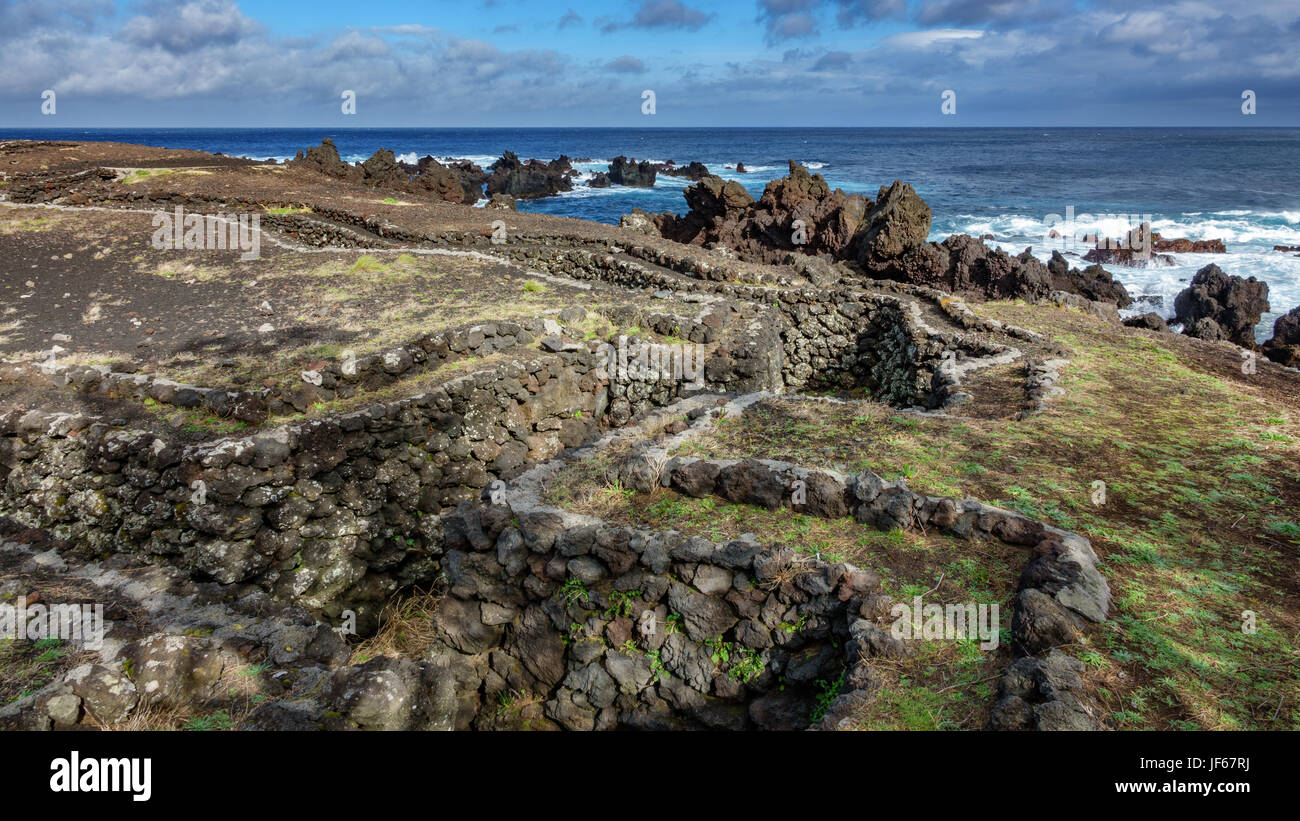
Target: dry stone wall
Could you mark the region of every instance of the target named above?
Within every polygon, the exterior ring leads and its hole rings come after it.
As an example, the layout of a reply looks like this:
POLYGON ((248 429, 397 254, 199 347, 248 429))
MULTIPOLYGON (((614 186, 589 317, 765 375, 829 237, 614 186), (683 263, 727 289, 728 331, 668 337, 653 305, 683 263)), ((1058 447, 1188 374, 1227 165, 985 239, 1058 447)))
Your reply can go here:
POLYGON ((716 270, 703 262, 656 258, 661 263, 682 267, 682 272, 646 265, 636 259, 582 249, 538 247, 500 252, 518 261, 556 275, 580 279, 597 279, 630 288, 660 291, 672 289, 715 295, 764 307, 779 343, 775 350, 749 346, 741 350, 767 352, 774 362, 779 355, 782 385, 789 390, 862 388, 883 401, 902 406, 942 407, 958 390, 957 381, 945 373, 946 360, 994 355, 1008 349, 927 327, 913 302, 900 296, 848 288, 826 289, 773 288, 711 280, 716 270))
MULTIPOLYGON (((760 323, 736 331, 690 371, 673 370, 671 354, 694 353, 633 338, 620 350, 593 341, 578 343, 552 334, 541 339, 542 352, 455 379, 422 394, 323 419, 290 423, 252 434, 192 443, 78 414, 39 410, 12 410, 0 416, 0 509, 95 553, 136 552, 169 560, 222 583, 248 582, 331 617, 348 608, 360 613, 363 628, 373 627, 378 608, 397 588, 430 581, 438 572, 443 542, 441 516, 494 480, 509 478, 595 436, 603 425, 621 425, 637 414, 705 389, 736 391, 772 386, 780 372, 770 358, 772 330, 760 323)), ((383 381, 462 350, 482 352, 489 344, 517 348, 531 339, 531 330, 502 321, 431 336, 412 346, 356 361, 360 379, 383 381)), ((215 393, 150 378, 115 379, 92 369, 75 369, 55 375, 83 390, 129 390, 183 404, 187 392, 206 404, 215 393)), ((333 362, 316 389, 331 392, 348 383, 333 362)))
MULTIPOLYGON (((616 525, 546 505, 538 499, 566 461, 588 458, 611 439, 525 472, 501 495, 463 503, 446 520, 445 584, 448 590, 434 618, 439 642, 421 663, 377 660, 348 679, 347 695, 331 703, 341 726, 367 726, 373 717, 348 705, 380 703, 386 680, 397 679, 403 693, 437 693, 398 726, 453 726, 460 729, 800 729, 814 724, 833 728, 871 695, 872 659, 905 655, 910 648, 888 630, 891 598, 882 594, 877 572, 800 555, 789 546, 745 538, 719 543, 670 531, 616 525)), ((1004 676, 992 726, 1006 730, 1096 727, 1096 710, 1081 697, 1075 662, 1053 648, 1075 639, 1085 624, 1106 619, 1110 596, 1086 539, 978 501, 928 497, 867 472, 851 477, 768 460, 663 459, 664 447, 652 447, 617 462, 610 477, 641 491, 664 486, 690 496, 717 495, 732 502, 773 509, 784 506, 829 519, 850 516, 868 527, 936 527, 955 535, 995 538, 1027 549, 1011 633, 1018 658, 1004 676), (797 480, 806 486, 806 499, 794 505, 789 489, 797 480)), ((673 408, 706 426, 711 421, 688 402, 673 408)))

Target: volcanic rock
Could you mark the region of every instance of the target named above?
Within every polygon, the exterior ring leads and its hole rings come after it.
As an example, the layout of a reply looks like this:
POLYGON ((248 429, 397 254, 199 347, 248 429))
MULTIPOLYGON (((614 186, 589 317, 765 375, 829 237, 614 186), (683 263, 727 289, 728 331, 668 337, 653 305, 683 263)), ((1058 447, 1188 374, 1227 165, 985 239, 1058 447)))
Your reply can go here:
POLYGON ((572 190, 572 179, 575 174, 569 158, 562 156, 550 162, 535 160, 523 162, 512 152, 507 151, 489 167, 490 175, 487 180, 486 194, 508 194, 518 199, 527 199, 551 196, 564 191, 572 190))
POLYGON ((896 180, 891 186, 880 189, 876 203, 867 216, 864 230, 854 241, 856 256, 860 264, 868 264, 875 260, 898 258, 909 250, 925 243, 929 233, 931 222, 931 212, 929 207, 908 184, 896 180))
POLYGON ((1288 367, 1300 367, 1300 305, 1274 321, 1272 338, 1264 343, 1263 352, 1271 360, 1288 367))
POLYGON ((1226 253, 1226 247, 1222 239, 1196 240, 1190 240, 1185 238, 1165 239, 1158 233, 1152 233, 1152 251, 1183 253, 1226 253))
POLYGON ((695 181, 699 181, 710 175, 707 167, 701 163, 694 161, 685 166, 677 166, 670 162, 656 166, 658 173, 668 176, 680 177, 695 181))
POLYGON ((487 177, 479 167, 467 162, 444 166, 431 157, 425 157, 415 166, 399 162, 391 150, 381 148, 365 161, 355 165, 342 161, 332 140, 324 137, 321 145, 309 148, 305 155, 301 152, 287 164, 292 167, 308 169, 336 178, 380 188, 415 194, 430 193, 444 201, 463 204, 474 204, 480 197, 481 185, 487 177))
POLYGON ((1175 300, 1176 318, 1186 326, 1182 333, 1204 339, 1212 339, 1217 335, 1214 328, 1200 320, 1209 319, 1222 330, 1223 337, 1240 346, 1254 349, 1255 345, 1254 329, 1263 314, 1269 310, 1267 284, 1252 277, 1248 279, 1227 275, 1217 265, 1211 264, 1199 270, 1194 277, 1189 287, 1178 294, 1175 300))
POLYGON ((289 161, 288 165, 312 169, 328 176, 356 181, 361 179, 362 173, 356 167, 342 161, 333 140, 327 137, 322 140, 321 145, 308 148, 305 155, 300 150, 293 160, 289 161))
POLYGON ((1169 332, 1168 326, 1163 317, 1153 312, 1148 312, 1143 314, 1127 318, 1121 322, 1125 326, 1160 332, 1169 332))
POLYGON ((636 187, 651 187, 655 184, 656 172, 656 166, 648 161, 642 161, 638 163, 635 159, 630 160, 624 156, 619 156, 614 159, 609 166, 609 180, 615 184, 636 187))

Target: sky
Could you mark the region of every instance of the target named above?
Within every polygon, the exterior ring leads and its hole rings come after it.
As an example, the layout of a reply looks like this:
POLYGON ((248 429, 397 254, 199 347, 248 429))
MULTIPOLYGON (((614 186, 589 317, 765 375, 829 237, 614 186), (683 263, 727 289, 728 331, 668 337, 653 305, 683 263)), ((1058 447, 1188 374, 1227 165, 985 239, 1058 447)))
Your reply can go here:
POLYGON ((332 127, 1086 126, 1300 126, 1300 0, 1175 0, 562 0, 346 1, 334 0, 0 0, 0 127, 332 127), (355 114, 343 113, 343 92, 355 93, 355 114), (1254 114, 1243 113, 1243 92, 1253 92, 1254 114), (653 92, 654 112, 646 113, 646 91, 653 92))

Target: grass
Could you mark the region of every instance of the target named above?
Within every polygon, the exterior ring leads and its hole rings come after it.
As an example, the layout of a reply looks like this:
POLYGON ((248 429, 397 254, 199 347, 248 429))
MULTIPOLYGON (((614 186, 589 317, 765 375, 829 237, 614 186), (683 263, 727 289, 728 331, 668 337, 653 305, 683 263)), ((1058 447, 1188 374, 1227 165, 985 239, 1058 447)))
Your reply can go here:
POLYGON ((268 207, 264 208, 265 213, 273 215, 287 215, 296 214, 313 213, 312 208, 305 206, 277 206, 273 207, 268 207))
POLYGON ((124 184, 136 184, 160 176, 176 174, 199 175, 210 175, 211 171, 200 169, 145 168, 133 170, 120 181, 124 184))
POLYGON ((50 683, 58 676, 78 663, 79 659, 87 654, 58 639, 51 638, 32 640, 0 639, 0 707, 35 693, 50 683))
MULTIPOLYGON (((644 495, 601 480, 614 455, 604 455, 569 465, 547 485, 547 501, 560 507, 626 525, 675 531, 720 542, 750 533, 764 545, 787 544, 803 557, 847 562, 880 573, 882 591, 902 601, 921 594, 927 604, 972 603, 998 605, 1001 623, 1008 626, 1017 576, 1029 557, 1028 551, 995 541, 963 540, 933 532, 882 531, 849 519, 827 520, 784 509, 769 511, 710 497, 696 500, 662 488, 644 495)), ((996 677, 1011 660, 1004 636, 1004 643, 997 651, 981 652, 973 641, 917 641, 918 651, 903 659, 884 662, 880 674, 893 682, 894 699, 906 698, 930 706, 914 708, 916 720, 902 725, 892 711, 899 703, 882 703, 854 716, 854 724, 864 729, 955 728, 979 729, 987 723, 996 677)), ((816 707, 823 712, 839 693, 840 683, 828 682, 816 707)), ((755 673, 753 660, 744 660, 734 668, 741 678, 755 673)), ((789 623, 786 631, 796 634, 802 625, 789 623)))
POLYGON ((432 625, 432 618, 441 599, 441 595, 431 590, 418 590, 398 596, 389 601, 381 615, 381 626, 375 634, 355 646, 350 664, 360 664, 379 656, 405 656, 415 658, 420 658, 436 638, 432 625))
MULTIPOLYGON (((1027 423, 910 415, 873 403, 834 404, 786 398, 762 403, 740 418, 723 420, 714 435, 697 440, 681 452, 731 458, 758 456, 853 471, 870 468, 890 479, 906 477, 911 488, 939 495, 971 496, 1078 531, 1092 540, 1115 596, 1110 620, 1089 636, 1091 646, 1073 650, 1091 655, 1086 682, 1117 727, 1129 729, 1300 729, 1300 677, 1293 675, 1300 657, 1300 602, 1295 561, 1300 529, 1294 512, 1300 499, 1300 429, 1294 409, 1267 392, 1214 372, 1183 349, 1137 334, 1116 334, 1112 328, 1066 311, 999 303, 981 309, 999 318, 1049 333, 1070 348, 1072 363, 1060 384, 1068 392, 1027 423), (1256 613, 1256 633, 1242 633, 1243 613, 1256 613), (1105 504, 1092 503, 1095 481, 1106 482, 1105 504)), ((895 710, 914 717, 938 716, 943 701, 898 701, 926 678, 909 673, 905 690, 884 688, 895 710)))
POLYGON ((349 270, 349 273, 383 273, 389 271, 389 266, 373 256, 366 254, 359 256, 349 270))

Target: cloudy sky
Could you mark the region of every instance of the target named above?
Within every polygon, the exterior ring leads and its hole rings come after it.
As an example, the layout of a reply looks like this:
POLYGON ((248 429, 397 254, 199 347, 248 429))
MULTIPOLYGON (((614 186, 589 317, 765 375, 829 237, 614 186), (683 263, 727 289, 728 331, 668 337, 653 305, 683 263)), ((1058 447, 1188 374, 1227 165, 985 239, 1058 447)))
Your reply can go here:
POLYGON ((0 132, 4 127, 253 126, 902 126, 1129 125, 1300 126, 1300 0, 1213 0, 738 0, 483 0, 367 2, 332 0, 0 0, 0 132), (41 115, 41 94, 51 88, 58 96, 55 116, 41 115), (342 115, 340 93, 356 92, 356 116, 342 115), (1257 115, 1242 115, 1242 92, 1255 91, 1257 115), (955 91, 956 115, 941 114, 941 96, 955 91), (642 114, 642 91, 655 92, 656 114, 642 114))

